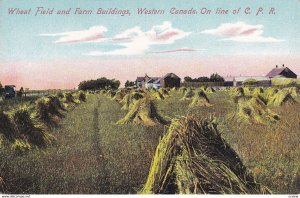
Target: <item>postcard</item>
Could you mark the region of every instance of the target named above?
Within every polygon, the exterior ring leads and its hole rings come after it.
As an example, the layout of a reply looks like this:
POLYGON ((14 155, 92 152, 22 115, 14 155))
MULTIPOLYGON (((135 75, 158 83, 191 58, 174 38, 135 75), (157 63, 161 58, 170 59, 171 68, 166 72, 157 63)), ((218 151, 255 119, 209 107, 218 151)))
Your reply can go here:
POLYGON ((26 0, 0 0, 0 193, 3 197, 18 196, 67 195, 174 195, 191 194, 212 195, 283 195, 297 198, 300 191, 300 36, 300 0, 245 0, 241 1, 193 0, 166 0, 158 1, 136 0, 26 0))

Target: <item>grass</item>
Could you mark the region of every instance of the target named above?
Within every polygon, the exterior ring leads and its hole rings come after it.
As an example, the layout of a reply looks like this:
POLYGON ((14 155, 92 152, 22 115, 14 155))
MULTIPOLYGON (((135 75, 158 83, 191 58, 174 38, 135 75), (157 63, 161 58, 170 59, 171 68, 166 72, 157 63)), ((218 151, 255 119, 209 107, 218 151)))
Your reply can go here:
MULTIPOLYGON (((146 182, 150 167, 155 151, 160 139, 165 133, 168 127, 159 124, 151 127, 129 124, 117 126, 116 122, 126 116, 128 110, 121 110, 123 105, 110 98, 116 94, 110 91, 107 95, 103 94, 91 94, 86 96, 86 102, 82 103, 75 108, 71 108, 61 113, 65 116, 59 123, 59 128, 53 128, 51 133, 57 138, 56 145, 42 149, 31 150, 24 154, 17 155, 9 149, 0 149, 0 176, 5 183, 4 191, 8 193, 52 193, 59 194, 88 193, 119 193, 126 194, 139 192, 146 182)), ((170 97, 154 101, 158 114, 168 120, 191 114, 206 116, 212 114, 218 119, 220 134, 238 155, 243 163, 255 177, 258 183, 264 184, 274 193, 299 193, 300 169, 300 100, 299 96, 295 98, 297 103, 279 106, 267 106, 281 117, 279 121, 268 125, 241 122, 229 116, 237 108, 230 91, 217 91, 206 94, 211 106, 189 107, 192 100, 180 100, 185 94, 181 89, 177 91, 171 90, 169 93, 170 97)), ((246 90, 246 95, 250 91, 246 90)))

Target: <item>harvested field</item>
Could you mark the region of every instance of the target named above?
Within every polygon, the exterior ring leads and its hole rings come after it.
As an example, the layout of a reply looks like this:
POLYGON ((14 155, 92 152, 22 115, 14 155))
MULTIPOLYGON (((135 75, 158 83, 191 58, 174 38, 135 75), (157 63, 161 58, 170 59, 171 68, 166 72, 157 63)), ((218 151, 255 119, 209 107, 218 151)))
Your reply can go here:
MULTIPOLYGON (((299 192, 300 150, 299 146, 300 100, 299 96, 293 97, 294 102, 277 105, 269 104, 270 98, 283 90, 270 88, 256 91, 252 88, 216 90, 212 93, 205 93, 208 101, 203 96, 199 98, 202 103, 209 102, 210 105, 189 106, 200 89, 187 89, 182 88, 168 91, 169 95, 162 100, 152 100, 151 92, 143 89, 124 90, 125 94, 121 101, 111 99, 118 93, 112 90, 95 92, 86 95, 86 101, 77 105, 78 95, 74 95, 74 102, 66 103, 65 98, 58 98, 65 109, 56 108, 64 117, 60 119, 57 126, 47 127, 45 132, 54 136, 56 140, 54 144, 44 147, 33 144, 31 139, 21 137, 14 133, 16 126, 21 130, 21 118, 17 126, 11 110, 2 112, 0 119, 10 119, 7 125, 0 124, 0 156, 2 163, 0 167, 0 175, 5 193, 35 193, 71 194, 75 193, 88 194, 110 193, 117 194, 123 194, 167 192, 196 193, 267 193, 269 189, 273 194, 295 193, 299 192), (173 145, 181 145, 179 152, 171 152, 173 167, 171 173, 176 175, 173 186, 166 188, 164 184, 154 191, 147 179, 152 171, 151 166, 156 158, 156 150, 163 147, 157 145, 170 136, 172 130, 185 135, 173 145), (210 137, 224 143, 212 147, 213 144, 197 143, 199 139, 198 129, 203 132, 209 130, 210 137), (250 115, 246 111, 241 119, 236 119, 243 106, 253 108, 250 115), (227 152, 217 152, 225 156, 209 155, 209 150, 214 152, 219 149, 227 149, 232 155, 227 156, 227 152), (227 182, 215 186, 209 185, 221 178, 235 185, 229 186, 227 182), (178 131, 182 123, 191 123, 186 129, 178 131), (186 92, 195 94, 188 99, 181 100, 185 96, 186 92), (202 171, 204 167, 211 174, 207 175, 202 171), (232 160, 240 166, 232 167, 232 160), (238 100, 234 101, 234 96, 241 96, 238 100), (175 124, 169 125, 171 120, 176 120, 175 124), (214 163, 217 158, 221 163, 214 163), (241 178, 235 175, 246 175, 241 178), (214 123, 219 124, 216 129, 214 123), (3 132, 2 127, 8 129, 3 132), (219 148, 224 144, 226 148, 219 148), (203 150, 202 145, 208 150, 203 150), (194 131, 185 133, 182 131, 194 131)), ((26 126, 33 122, 33 127, 31 131, 39 130, 41 120, 31 119, 26 126)), ((29 108, 30 112, 36 111, 34 101, 29 108)), ((169 178, 168 174, 160 174, 165 178, 169 178)), ((162 181, 155 178, 155 182, 162 181)))

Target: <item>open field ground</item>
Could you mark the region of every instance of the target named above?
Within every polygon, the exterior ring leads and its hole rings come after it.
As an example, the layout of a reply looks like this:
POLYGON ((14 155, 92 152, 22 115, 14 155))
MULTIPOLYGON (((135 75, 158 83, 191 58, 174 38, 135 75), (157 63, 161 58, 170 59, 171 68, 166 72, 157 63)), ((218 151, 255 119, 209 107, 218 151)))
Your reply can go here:
MULTIPOLYGON (((119 194, 138 193, 143 187, 146 182, 157 145, 168 130, 169 124, 157 124, 153 126, 137 125, 132 123, 120 124, 115 124, 127 115, 128 111, 122 109, 122 104, 103 93, 87 94, 87 100, 63 112, 63 117, 57 126, 50 127, 49 132, 57 138, 54 145, 41 149, 33 149, 23 153, 17 153, 8 146, 0 147, 0 190, 2 185, 5 193, 27 193, 31 194, 42 193, 59 194, 63 193, 99 194, 110 193, 119 194)), ((153 100, 158 114, 167 121, 189 115, 199 115, 206 117, 213 115, 216 119, 221 135, 236 152, 244 164, 255 177, 257 183, 261 183, 267 187, 274 193, 300 193, 300 95, 294 96, 296 103, 277 106, 268 106, 269 110, 276 113, 281 119, 270 122, 263 122, 259 119, 252 121, 241 121, 237 116, 238 106, 233 99, 232 92, 226 90, 207 93, 210 105, 202 106, 190 106, 191 100, 180 100, 185 96, 181 90, 170 90, 169 97, 159 100, 153 100)))

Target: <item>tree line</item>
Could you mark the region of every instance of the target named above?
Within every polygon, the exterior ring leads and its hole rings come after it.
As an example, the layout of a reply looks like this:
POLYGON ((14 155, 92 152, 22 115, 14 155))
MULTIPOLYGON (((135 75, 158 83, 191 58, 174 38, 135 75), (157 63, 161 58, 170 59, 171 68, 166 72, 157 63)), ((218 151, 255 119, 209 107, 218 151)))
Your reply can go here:
POLYGON ((223 82, 225 81, 223 77, 216 73, 213 73, 210 77, 202 76, 203 77, 194 78, 194 79, 188 76, 184 77, 184 82, 223 82))
POLYGON ((120 81, 118 80, 112 79, 108 79, 104 77, 93 80, 84 81, 80 82, 80 83, 78 87, 79 90, 94 90, 111 89, 118 89, 120 85, 120 81))

